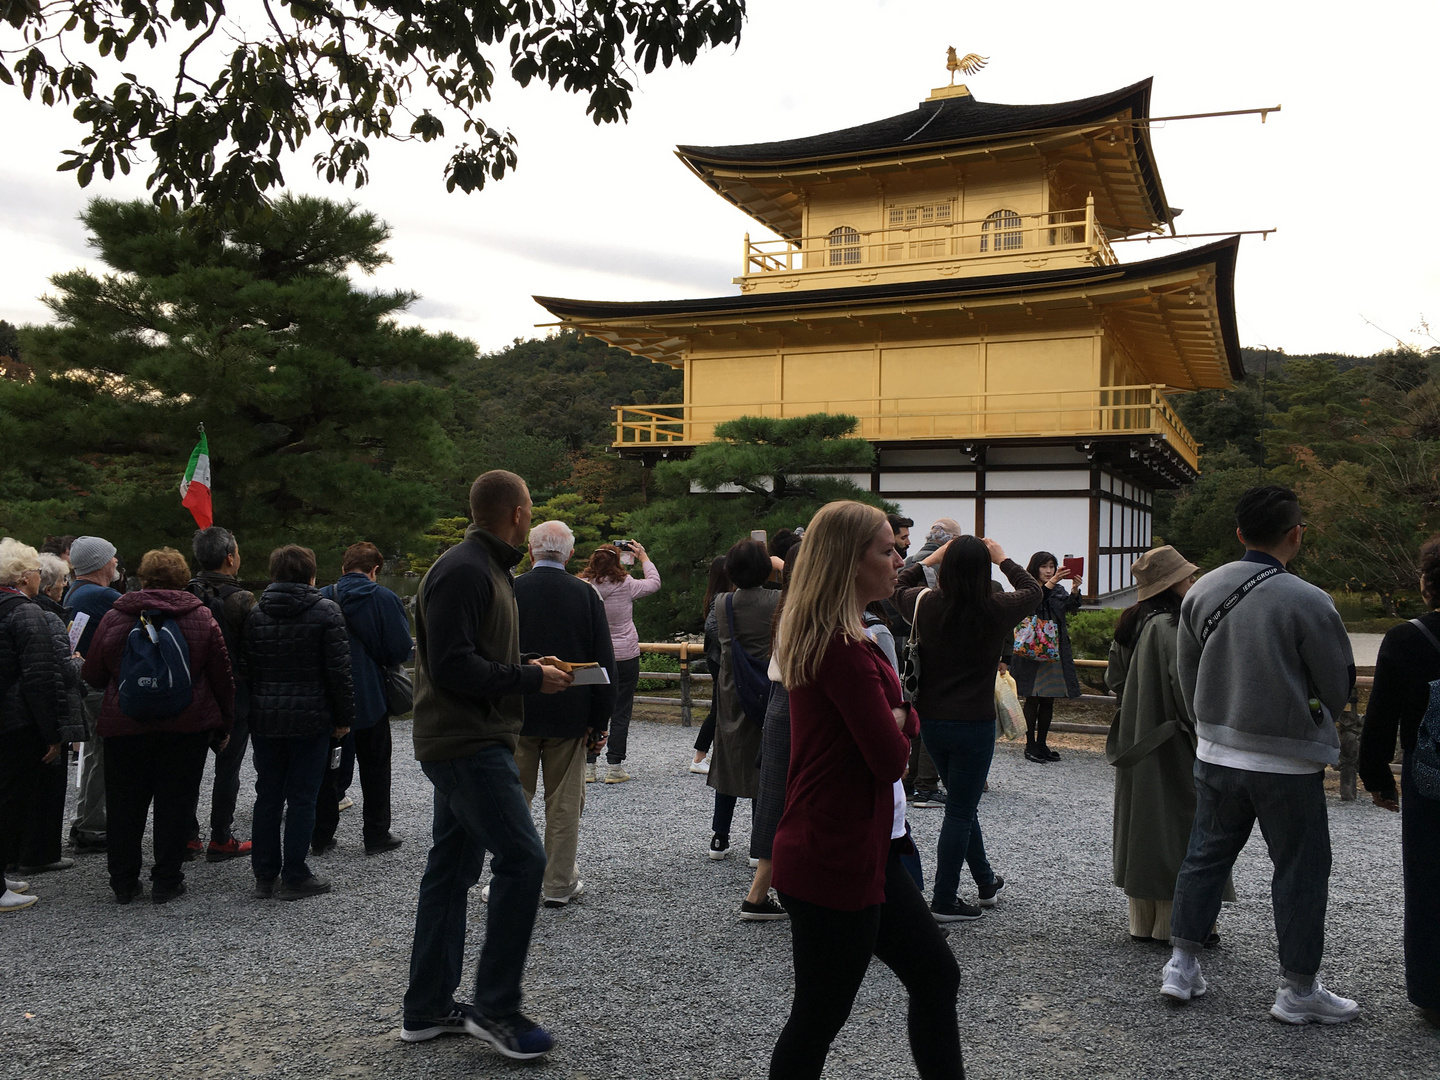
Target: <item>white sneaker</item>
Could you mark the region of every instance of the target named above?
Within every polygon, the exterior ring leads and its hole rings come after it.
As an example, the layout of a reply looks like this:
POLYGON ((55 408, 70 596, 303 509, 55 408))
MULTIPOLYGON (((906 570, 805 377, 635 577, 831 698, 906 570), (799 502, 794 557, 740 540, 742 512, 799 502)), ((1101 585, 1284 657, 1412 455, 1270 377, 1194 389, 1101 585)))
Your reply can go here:
POLYGON ((587 763, 585 767, 585 783, 594 783, 597 779, 596 767, 595 763, 587 763))
POLYGON ((29 882, 13 880, 6 877, 4 880, 4 886, 6 890, 19 894, 26 893, 30 887, 29 882))
POLYGON ((710 764, 708 759, 697 762, 692 761, 689 766, 689 772, 702 775, 707 774, 710 770, 710 764))
POLYGON ((1206 983, 1201 973, 1198 960, 1192 960, 1190 965, 1183 966, 1173 957, 1163 967, 1160 994, 1182 1002, 1204 995, 1207 989, 1206 983))
POLYGON ((1271 1015, 1282 1022, 1299 1025, 1308 1023, 1337 1024, 1348 1022, 1358 1017, 1360 1010, 1358 1004, 1353 1000, 1339 996, 1327 989, 1317 980, 1309 995, 1302 995, 1286 983, 1277 990, 1276 1000, 1270 1011, 1271 1015))
POLYGON ((581 879, 570 892, 562 896, 552 897, 547 896, 543 898, 543 906, 547 908, 560 908, 565 906, 585 892, 585 882, 581 879))
POLYGON ((480 898, 482 903, 488 903, 490 898, 490 885, 487 884, 481 888, 480 898))
POLYGON ((6 912, 17 911, 33 905, 38 901, 38 897, 27 895, 22 895, 8 888, 0 897, 0 912, 6 912))
POLYGON ((608 764, 604 782, 608 784, 622 783, 632 780, 631 775, 627 772, 622 764, 608 764))

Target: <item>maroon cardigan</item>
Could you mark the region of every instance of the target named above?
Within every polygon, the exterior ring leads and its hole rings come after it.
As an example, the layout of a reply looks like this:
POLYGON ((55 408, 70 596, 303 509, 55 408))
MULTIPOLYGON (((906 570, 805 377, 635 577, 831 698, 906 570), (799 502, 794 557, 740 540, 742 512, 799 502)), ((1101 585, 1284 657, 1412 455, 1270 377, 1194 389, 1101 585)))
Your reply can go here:
POLYGON ((780 892, 827 908, 854 911, 884 902, 886 866, 894 820, 893 784, 904 776, 909 761, 911 740, 919 735, 919 718, 903 699, 898 678, 883 652, 872 641, 850 642, 837 632, 827 649, 816 679, 789 690, 791 753, 786 789, 786 804, 773 843, 773 883, 780 892), (891 709, 906 708, 909 714, 904 730, 898 729, 891 709))
POLYGON ((209 731, 230 734, 234 715, 234 681, 222 631, 207 608, 197 596, 182 590, 147 589, 122 595, 102 619, 92 639, 80 675, 94 688, 105 690, 97 730, 103 737, 156 733, 191 733, 209 731), (122 714, 118 700, 118 673, 126 641, 142 610, 160 610, 176 617, 189 651, 193 697, 191 705, 174 717, 138 722, 122 714))

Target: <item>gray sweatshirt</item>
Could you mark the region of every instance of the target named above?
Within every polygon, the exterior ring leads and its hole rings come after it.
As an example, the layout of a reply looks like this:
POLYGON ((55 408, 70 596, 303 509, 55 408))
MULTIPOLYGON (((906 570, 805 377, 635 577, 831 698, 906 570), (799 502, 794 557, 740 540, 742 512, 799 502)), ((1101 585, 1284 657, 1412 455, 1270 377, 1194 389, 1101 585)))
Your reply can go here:
POLYGON ((1332 718, 1344 711, 1354 680, 1354 663, 1348 635, 1329 595, 1288 572, 1276 575, 1255 588, 1218 624, 1201 650, 1200 634, 1203 623, 1242 583, 1265 567, 1265 563, 1238 560, 1220 567, 1199 579, 1183 600, 1178 636, 1178 662, 1182 691, 1196 723, 1198 738, 1240 750, 1331 764, 1338 762, 1339 737, 1332 718), (1323 705, 1322 721, 1316 724, 1308 704, 1313 696, 1323 705))

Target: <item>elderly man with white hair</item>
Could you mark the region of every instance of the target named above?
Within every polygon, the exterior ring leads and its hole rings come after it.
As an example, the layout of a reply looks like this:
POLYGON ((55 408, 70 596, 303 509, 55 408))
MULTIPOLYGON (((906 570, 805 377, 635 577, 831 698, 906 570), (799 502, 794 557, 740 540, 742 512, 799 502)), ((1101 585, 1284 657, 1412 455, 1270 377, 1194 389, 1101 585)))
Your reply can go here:
POLYGON ((574 534, 566 524, 555 519, 535 526, 528 537, 533 568, 515 581, 521 653, 552 657, 571 663, 598 663, 607 673, 609 684, 574 685, 555 695, 530 694, 525 697, 525 720, 514 756, 527 802, 532 801, 543 769, 546 815, 544 843, 547 860, 541 895, 546 908, 563 907, 585 890, 577 865, 578 826, 585 799, 586 746, 602 744, 613 704, 617 673, 604 604, 594 589, 564 569, 574 550, 574 534))

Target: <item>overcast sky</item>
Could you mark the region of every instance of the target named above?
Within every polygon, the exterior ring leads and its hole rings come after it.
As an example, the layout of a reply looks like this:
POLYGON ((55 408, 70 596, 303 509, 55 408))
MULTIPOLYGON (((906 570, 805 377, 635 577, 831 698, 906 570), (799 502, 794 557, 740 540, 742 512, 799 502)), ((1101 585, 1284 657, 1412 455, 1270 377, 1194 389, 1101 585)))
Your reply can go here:
MULTIPOLYGON (((1131 2, 1010 4, 867 0, 753 0, 741 46, 705 55, 695 66, 641 77, 630 124, 597 128, 585 118, 583 99, 534 85, 523 91, 502 74, 485 119, 519 137, 519 171, 476 195, 446 194, 441 173, 450 149, 435 144, 375 147, 370 185, 358 191, 325 185, 311 175, 309 144, 284 164, 291 189, 357 200, 392 226, 391 263, 367 283, 422 294, 407 318, 472 338, 487 352, 531 334, 549 318, 531 294, 614 300, 668 299, 735 294, 743 233, 766 231, 699 183, 672 154, 675 144, 727 144, 815 134, 908 111, 946 80, 945 47, 990 56, 989 67, 965 80, 979 100, 1009 103, 1057 102, 1102 93, 1153 75, 1152 113, 1157 116, 1283 105, 1263 126, 1257 116, 1173 122, 1153 132, 1158 167, 1183 232, 1279 228, 1268 240, 1248 236, 1241 244, 1236 287, 1241 343, 1300 352, 1373 353, 1401 338, 1428 347, 1421 316, 1440 324, 1440 220, 1430 202, 1440 164, 1433 60, 1440 4, 1386 2, 1337 6, 1223 2, 1197 6, 1131 2)), ((0 317, 18 323, 47 321, 48 276, 82 265, 95 267, 76 216, 90 196, 143 197, 142 182, 96 183, 84 191, 53 166, 84 134, 63 109, 47 110, 0 86, 7 151, 0 163, 0 317)), ((1173 252, 1182 242, 1118 245, 1125 261, 1173 252)))

